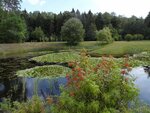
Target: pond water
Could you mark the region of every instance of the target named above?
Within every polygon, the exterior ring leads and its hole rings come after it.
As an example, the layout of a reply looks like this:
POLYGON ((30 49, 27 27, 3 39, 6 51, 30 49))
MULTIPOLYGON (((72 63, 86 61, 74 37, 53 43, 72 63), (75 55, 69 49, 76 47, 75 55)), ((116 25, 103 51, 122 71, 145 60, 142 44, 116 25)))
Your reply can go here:
POLYGON ((132 75, 136 77, 135 84, 139 89, 140 91, 139 97, 141 101, 143 101, 149 104, 150 104, 150 75, 147 73, 145 71, 143 67, 136 67, 138 68, 134 68, 131 72, 132 75))
MULTIPOLYGON (((38 64, 33 64, 30 62, 25 58, 26 59, 6 59, 0 60, 1 61, 0 64, 0 98, 7 97, 11 98, 13 100, 18 100, 20 101, 25 99, 30 98, 35 94, 39 95, 43 99, 47 97, 45 96, 52 95, 60 95, 60 90, 59 86, 61 85, 65 85, 66 83, 66 79, 62 77, 62 78, 51 79, 46 79, 28 78, 18 78, 14 77, 15 70, 16 71, 22 69, 30 68, 35 66, 38 64)), ((132 75, 136 77, 135 83, 136 85, 140 90, 139 98, 145 102, 147 102, 149 105, 150 103, 150 88, 149 90, 150 83, 150 79, 149 74, 144 71, 144 68, 140 67, 136 67, 138 68, 134 68, 131 72, 132 75)))

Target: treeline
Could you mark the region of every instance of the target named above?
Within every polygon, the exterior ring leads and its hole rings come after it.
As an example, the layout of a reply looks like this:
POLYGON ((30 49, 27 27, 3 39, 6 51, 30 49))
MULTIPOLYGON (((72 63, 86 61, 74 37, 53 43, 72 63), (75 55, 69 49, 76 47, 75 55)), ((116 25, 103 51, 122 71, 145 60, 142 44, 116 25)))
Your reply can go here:
POLYGON ((40 11, 29 12, 25 11, 27 10, 14 12, 1 10, 0 19, 0 43, 22 42, 27 41, 31 42, 32 41, 65 41, 65 40, 61 35, 61 29, 64 23, 68 20, 73 17, 77 18, 82 22, 84 30, 85 30, 84 36, 84 40, 87 41, 92 41, 96 40, 96 31, 98 31, 106 27, 108 27, 111 31, 112 36, 114 40, 149 40, 150 38, 150 12, 148 15, 145 19, 141 18, 137 18, 135 15, 129 18, 119 15, 117 17, 115 13, 98 13, 94 14, 90 11, 82 13, 78 10, 71 9, 73 10, 69 11, 61 12, 57 14, 50 12, 38 12, 40 11), (19 30, 19 34, 17 33, 19 30))

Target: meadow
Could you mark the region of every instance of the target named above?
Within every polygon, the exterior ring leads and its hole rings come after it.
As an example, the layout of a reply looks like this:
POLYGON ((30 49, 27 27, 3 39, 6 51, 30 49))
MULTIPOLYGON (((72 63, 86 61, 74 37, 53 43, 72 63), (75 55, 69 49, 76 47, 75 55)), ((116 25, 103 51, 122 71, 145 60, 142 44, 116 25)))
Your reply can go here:
POLYGON ((84 48, 88 50, 89 54, 92 56, 93 56, 112 55, 118 57, 120 57, 126 54, 130 54, 131 55, 145 51, 150 51, 150 41, 129 41, 131 42, 125 41, 117 41, 107 45, 102 45, 95 41, 85 41, 87 42, 82 42, 77 46, 68 46, 64 43, 66 42, 32 42, 28 43, 12 44, 0 44, 0 57, 5 57, 22 56, 34 55, 45 54, 53 52, 68 51, 79 51, 84 48))

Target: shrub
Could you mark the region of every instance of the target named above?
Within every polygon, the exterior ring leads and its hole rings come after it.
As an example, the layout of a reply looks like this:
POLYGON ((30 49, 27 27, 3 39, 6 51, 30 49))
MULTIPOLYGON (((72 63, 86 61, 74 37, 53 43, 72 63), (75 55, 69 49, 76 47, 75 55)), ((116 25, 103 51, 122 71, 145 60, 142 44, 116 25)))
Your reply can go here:
MULTIPOLYGON (((36 27, 35 29, 31 34, 32 41, 39 41, 37 42, 45 41, 45 37, 44 33, 41 28, 42 27, 36 27)), ((46 38, 46 40, 47 40, 47 39, 46 38)))
POLYGON ((113 40, 117 41, 121 39, 121 35, 119 35, 118 31, 114 28, 112 28, 111 31, 113 40))
POLYGON ((126 41, 130 41, 133 40, 133 35, 129 34, 126 34, 124 38, 126 41))
POLYGON ((134 40, 143 40, 144 38, 145 37, 141 34, 135 34, 133 37, 134 40))
POLYGON ((76 63, 71 73, 66 75, 66 77, 68 81, 66 86, 59 98, 59 101, 52 106, 52 112, 55 113, 99 113, 101 110, 101 113, 126 113, 130 110, 128 108, 129 102, 133 101, 137 96, 138 94, 137 90, 134 86, 132 79, 127 77, 126 74, 128 73, 127 70, 130 70, 129 64, 126 62, 123 66, 124 69, 121 72, 121 67, 114 62, 113 59, 109 59, 103 58, 95 68, 91 68, 91 67, 88 63, 88 58, 85 53, 81 53, 81 61, 76 63))
POLYGON ((111 32, 109 28, 107 27, 103 28, 102 30, 98 31, 97 30, 96 36, 98 41, 99 41, 103 44, 108 44, 112 42, 113 41, 111 32))
POLYGON ((83 40, 84 31, 83 26, 80 20, 76 18, 72 18, 70 19, 66 22, 64 24, 61 29, 61 35, 64 40, 66 40, 69 45, 76 45, 81 41, 83 40))

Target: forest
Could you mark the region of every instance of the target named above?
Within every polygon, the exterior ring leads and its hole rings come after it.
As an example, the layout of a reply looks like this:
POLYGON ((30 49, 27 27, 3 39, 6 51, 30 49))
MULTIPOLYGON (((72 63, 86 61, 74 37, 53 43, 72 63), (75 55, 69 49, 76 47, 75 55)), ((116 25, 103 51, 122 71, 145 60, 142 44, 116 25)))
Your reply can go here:
POLYGON ((75 17, 76 18, 77 18, 82 22, 85 32, 83 37, 84 41, 95 41, 96 39, 96 31, 102 30, 104 27, 108 27, 110 29, 112 36, 113 40, 117 41, 124 40, 149 40, 150 38, 150 13, 148 14, 146 18, 138 17, 134 16, 130 17, 126 17, 121 15, 116 15, 113 11, 112 13, 104 12, 106 13, 97 12, 99 13, 94 13, 90 10, 87 12, 81 12, 77 9, 76 11, 73 7, 72 11, 67 11, 61 12, 57 14, 50 11, 48 12, 41 12, 39 11, 29 12, 25 10, 19 10, 19 2, 17 3, 15 7, 6 3, 0 10, 0 43, 13 43, 24 42, 28 42, 59 41, 67 41, 61 35, 61 29, 65 22, 71 18, 75 17))

